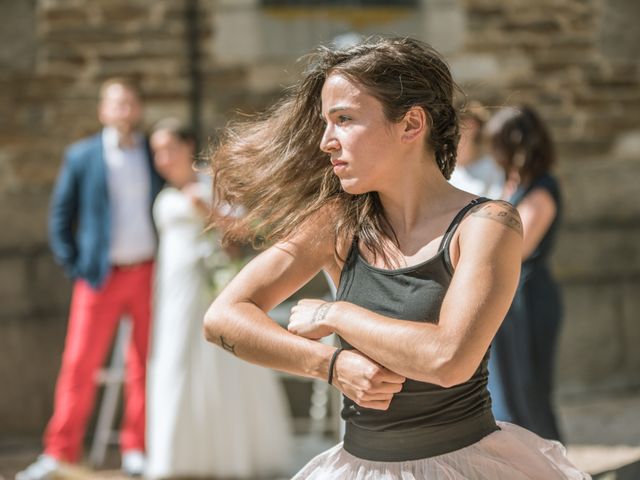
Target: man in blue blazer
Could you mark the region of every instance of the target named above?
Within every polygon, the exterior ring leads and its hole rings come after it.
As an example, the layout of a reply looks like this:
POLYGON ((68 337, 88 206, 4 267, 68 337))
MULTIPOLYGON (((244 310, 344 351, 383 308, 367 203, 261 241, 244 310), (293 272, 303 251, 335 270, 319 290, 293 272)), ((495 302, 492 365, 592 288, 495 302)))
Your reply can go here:
POLYGON ((151 313, 152 270, 157 241, 151 215, 152 203, 164 182, 154 169, 147 140, 136 129, 142 117, 142 103, 138 90, 125 79, 114 78, 106 81, 101 87, 98 115, 104 128, 100 133, 75 143, 68 148, 52 197, 49 222, 50 245, 56 260, 74 281, 66 342, 55 394, 54 411, 44 436, 44 452, 37 461, 16 476, 16 480, 42 480, 55 472, 62 462, 76 463, 81 456, 83 437, 93 406, 96 389, 96 373, 104 362, 121 316, 127 313, 132 321, 132 333, 126 357, 125 401, 121 439, 123 469, 128 474, 141 475, 144 467, 145 401, 145 377, 151 313))

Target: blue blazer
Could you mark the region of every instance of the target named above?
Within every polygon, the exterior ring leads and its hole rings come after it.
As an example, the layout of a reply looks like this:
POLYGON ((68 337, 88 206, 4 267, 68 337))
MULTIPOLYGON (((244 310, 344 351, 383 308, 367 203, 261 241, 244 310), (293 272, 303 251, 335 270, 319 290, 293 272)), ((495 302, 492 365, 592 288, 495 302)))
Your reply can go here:
MULTIPOLYGON (((102 135, 99 133, 71 145, 65 153, 64 162, 58 177, 52 196, 48 226, 50 246, 56 262, 63 266, 69 277, 85 279, 93 288, 99 288, 104 282, 111 268, 109 255, 111 232, 110 211, 102 135)), ((155 170, 149 146, 146 146, 151 182, 151 204, 162 187, 164 182, 155 170)))

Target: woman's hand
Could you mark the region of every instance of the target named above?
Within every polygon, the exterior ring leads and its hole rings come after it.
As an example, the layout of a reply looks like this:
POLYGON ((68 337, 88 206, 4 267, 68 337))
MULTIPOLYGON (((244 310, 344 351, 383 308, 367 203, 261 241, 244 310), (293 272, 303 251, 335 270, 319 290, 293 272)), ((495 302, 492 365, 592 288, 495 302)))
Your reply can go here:
POLYGON ((387 369, 356 350, 346 350, 341 352, 336 361, 334 368, 333 384, 346 396, 362 407, 380 410, 387 410, 394 395, 400 391, 406 378, 387 369))
POLYGON ((299 336, 315 340, 325 337, 333 333, 324 321, 330 309, 334 306, 334 302, 326 302, 322 300, 312 299, 302 299, 292 308, 288 326, 288 331, 299 336))

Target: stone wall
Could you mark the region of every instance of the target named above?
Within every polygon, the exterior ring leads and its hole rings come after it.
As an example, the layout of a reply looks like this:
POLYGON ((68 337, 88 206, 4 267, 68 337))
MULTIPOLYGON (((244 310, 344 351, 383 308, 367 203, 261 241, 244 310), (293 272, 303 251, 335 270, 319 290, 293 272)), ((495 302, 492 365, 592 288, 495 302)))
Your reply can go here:
POLYGON ((508 103, 528 103, 537 107, 551 126, 559 150, 560 164, 558 170, 564 189, 566 208, 564 227, 555 256, 555 268, 565 293, 566 313, 558 363, 558 390, 560 394, 582 393, 586 390, 605 390, 640 386, 640 351, 634 347, 640 340, 637 293, 640 289, 640 208, 636 183, 640 175, 640 60, 637 29, 625 28, 630 18, 636 18, 640 10, 637 2, 618 0, 614 2, 555 0, 537 2, 484 0, 467 0, 466 5, 467 23, 465 47, 453 57, 453 67, 464 71, 463 84, 469 94, 493 105, 508 103), (480 76, 464 65, 480 60, 485 66, 480 76))
POLYGON ((382 9, 327 9, 263 8, 258 0, 20 0, 0 3, 0 161, 0 350, 3 356, 0 365, 0 436, 39 434, 51 410, 52 393, 64 337, 70 285, 53 262, 46 246, 46 217, 48 200, 65 145, 99 128, 95 115, 97 86, 108 75, 127 75, 139 80, 146 99, 145 127, 170 114, 187 120, 197 115, 205 141, 238 109, 250 112, 266 106, 292 79, 298 68, 294 60, 314 45, 345 34, 398 33, 424 38, 447 55, 455 75, 470 96, 493 106, 526 102, 535 105, 552 127, 560 152, 559 174, 563 182, 567 204, 566 220, 555 258, 555 266, 565 292, 566 315, 558 366, 559 394, 568 395, 640 386, 640 307, 637 294, 640 281, 640 209, 636 181, 640 172, 640 83, 637 29, 624 27, 640 12, 635 0, 465 0, 422 0, 417 7, 382 9), (190 28, 187 13, 197 4, 197 32, 190 28))
MULTIPOLYGON (((40 433, 51 411, 54 381, 59 367, 65 332, 71 284, 54 263, 47 247, 46 222, 49 197, 66 145, 99 129, 96 113, 97 88, 102 80, 113 75, 125 75, 135 79, 141 86, 148 106, 145 117, 146 126, 168 114, 189 119, 190 75, 185 2, 163 1, 123 1, 32 0, 1 3, 0 23, 0 107, 0 224, 4 226, 0 234, 0 352, 0 382, 3 386, 0 398, 0 436, 40 433)), ((200 33, 203 44, 211 32, 205 17, 200 33)))

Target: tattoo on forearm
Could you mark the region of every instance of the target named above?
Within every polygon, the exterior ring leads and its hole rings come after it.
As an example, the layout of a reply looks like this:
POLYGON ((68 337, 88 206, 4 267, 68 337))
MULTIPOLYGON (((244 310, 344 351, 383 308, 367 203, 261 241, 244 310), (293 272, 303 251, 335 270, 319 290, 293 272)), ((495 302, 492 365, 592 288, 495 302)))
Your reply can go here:
POLYGON ((326 302, 318 307, 315 311, 311 323, 315 323, 324 320, 333 304, 333 302, 326 302))
POLYGON ((515 231, 520 235, 524 234, 521 221, 517 209, 507 202, 499 201, 480 205, 480 208, 473 212, 472 215, 497 221, 515 231))
POLYGON ((221 347, 225 350, 233 354, 234 355, 236 355, 235 350, 235 345, 231 344, 226 341, 225 340, 223 336, 220 336, 221 347))

